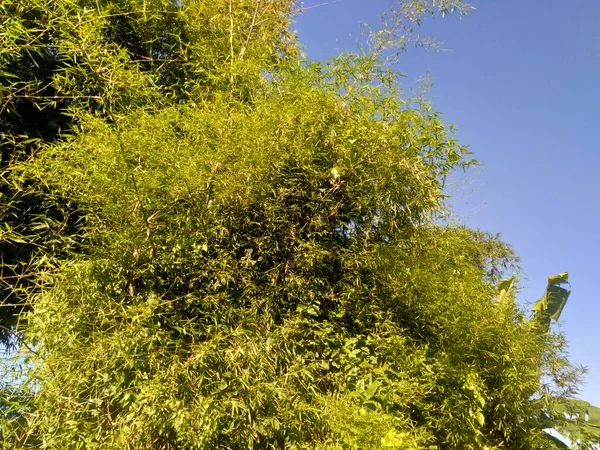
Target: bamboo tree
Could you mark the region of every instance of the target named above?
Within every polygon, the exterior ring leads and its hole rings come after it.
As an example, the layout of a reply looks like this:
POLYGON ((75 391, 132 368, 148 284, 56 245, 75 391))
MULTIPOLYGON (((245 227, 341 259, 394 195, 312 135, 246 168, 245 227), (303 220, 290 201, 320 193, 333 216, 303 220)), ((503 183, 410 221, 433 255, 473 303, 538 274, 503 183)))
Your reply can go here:
MULTIPOLYGON (((31 199, 34 211, 44 200, 69 210, 63 216, 46 213, 26 226, 4 226, 5 246, 23 242, 30 246, 8 266, 27 260, 29 283, 17 286, 28 311, 18 315, 29 367, 11 413, 2 421, 2 438, 7 448, 164 449, 427 449, 535 449, 549 445, 543 409, 574 384, 543 384, 539 374, 576 374, 563 356, 559 339, 543 338, 510 296, 515 284, 495 286, 518 263, 510 248, 493 235, 442 223, 445 177, 475 163, 425 100, 405 98, 388 63, 409 44, 428 44, 415 36, 419 21, 431 13, 467 7, 461 2, 406 1, 388 11, 382 29, 369 31, 367 46, 322 64, 301 60, 288 28, 293 16, 289 2, 227 1, 210 2, 84 2, 4 4, 7 58, 30 58, 30 46, 44 38, 40 53, 58 56, 51 77, 52 96, 69 98, 65 105, 38 98, 27 89, 28 101, 68 118, 68 125, 48 138, 11 135, 11 157, 5 172, 8 205, 23 214, 17 199, 31 199), (74 217, 73 229, 64 226, 67 217, 74 217), (25 27, 25 41, 14 38, 25 27)), ((40 81, 32 74, 3 84, 10 107, 20 106, 16 92, 40 81)))
POLYGON ((230 80, 235 80, 237 97, 249 96, 249 86, 256 83, 261 70, 267 70, 296 51, 288 28, 291 2, 287 0, 272 0, 265 2, 238 0, 174 2, 170 0, 84 1, 49 2, 41 0, 22 1, 6 0, 0 6, 0 175, 0 251, 3 269, 0 275, 0 339, 6 344, 13 342, 11 330, 18 319, 20 311, 28 305, 26 290, 36 285, 35 275, 41 260, 45 266, 54 267, 67 251, 85 251, 81 244, 81 230, 84 218, 77 205, 69 198, 58 195, 43 184, 30 185, 34 180, 21 180, 13 172, 15 164, 33 157, 41 146, 68 138, 81 123, 82 114, 92 114, 110 122, 136 108, 152 108, 191 100, 200 103, 230 89, 230 80))

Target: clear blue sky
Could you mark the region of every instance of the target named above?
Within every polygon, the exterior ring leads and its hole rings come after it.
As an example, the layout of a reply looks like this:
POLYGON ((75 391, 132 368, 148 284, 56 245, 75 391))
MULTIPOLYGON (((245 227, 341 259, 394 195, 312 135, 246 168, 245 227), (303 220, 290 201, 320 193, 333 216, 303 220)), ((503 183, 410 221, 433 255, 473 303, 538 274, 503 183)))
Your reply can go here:
MULTIPOLYGON (((464 18, 436 18, 423 25, 428 33, 443 41, 449 52, 430 52, 411 50, 403 56, 397 68, 407 76, 407 86, 430 70, 434 86, 429 96, 448 124, 456 123, 458 139, 467 146, 484 165, 452 185, 454 210, 470 226, 501 234, 521 258, 524 274, 520 298, 524 302, 536 300, 544 290, 548 275, 569 271, 572 290, 571 298, 561 317, 561 327, 568 339, 572 361, 590 368, 579 396, 600 407, 600 273, 600 0, 482 0, 471 2, 477 8, 464 18)), ((379 14, 390 4, 385 0, 342 0, 338 2, 308 9, 299 17, 295 26, 309 59, 322 59, 353 47, 353 37, 359 36, 358 21, 379 24, 379 14)), ((304 7, 320 4, 328 0, 305 0, 304 7)))

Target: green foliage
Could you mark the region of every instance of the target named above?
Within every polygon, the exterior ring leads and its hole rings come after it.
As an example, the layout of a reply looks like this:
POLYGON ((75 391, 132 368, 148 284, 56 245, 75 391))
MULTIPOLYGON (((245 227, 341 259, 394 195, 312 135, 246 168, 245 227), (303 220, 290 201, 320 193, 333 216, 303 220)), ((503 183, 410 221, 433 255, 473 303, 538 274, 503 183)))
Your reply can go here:
POLYGON ((0 311, 0 340, 9 343, 12 338, 10 332, 20 311, 27 306, 27 294, 22 291, 36 285, 35 272, 41 258, 47 263, 62 258, 68 250, 81 251, 79 232, 84 219, 73 200, 48 190, 43 184, 31 186, 32 179, 14 180, 13 165, 32 156, 38 148, 46 143, 59 141, 75 131, 81 123, 81 114, 90 113, 110 122, 118 115, 139 107, 162 106, 191 100, 201 103, 223 91, 228 92, 235 86, 235 97, 244 98, 250 95, 249 87, 258 82, 260 72, 268 69, 297 52, 288 28, 291 2, 287 0, 272 0, 268 2, 236 1, 186 1, 182 6, 170 0, 76 0, 53 2, 42 0, 5 0, 0 6, 0 245, 3 267, 0 283, 0 298, 5 302, 0 311), (27 185, 26 190, 14 183, 27 185))
MULTIPOLYGON (((564 340, 537 327, 514 301, 515 281, 500 281, 517 263, 512 251, 495 236, 440 222, 447 175, 474 163, 426 102, 402 98, 395 75, 382 64, 388 52, 410 41, 411 28, 392 21, 383 29, 405 31, 396 41, 377 42, 372 52, 342 55, 325 64, 298 61, 287 27, 292 17, 288 2, 229 2, 69 2, 50 8, 31 1, 31 10, 10 2, 1 7, 13 24, 34 13, 29 33, 59 31, 38 50, 82 59, 82 65, 58 57, 63 66, 52 73, 53 88, 81 94, 60 111, 69 131, 22 146, 14 133, 10 151, 25 148, 26 157, 11 157, 5 169, 6 205, 22 214, 17 199, 29 198, 35 210, 45 201, 64 206, 77 217, 72 228, 64 228, 68 215, 37 214, 27 227, 3 226, 5 245, 28 244, 28 283, 14 285, 30 309, 19 316, 29 368, 2 424, 2 439, 6 448, 155 449, 527 449, 548 448, 550 440, 542 430, 554 422, 545 410, 574 386, 577 374, 564 357, 564 340), (99 60, 109 72, 91 76, 99 60)), ((433 11, 421 1, 400 5, 405 18, 433 11)), ((17 40, 5 58, 21 58, 29 49, 17 40)), ((25 74, 2 88, 16 93, 25 74)), ((444 9, 460 2, 443 2, 444 9)))
POLYGON ((580 440, 580 448, 594 448, 591 446, 600 444, 600 409, 583 400, 570 399, 560 403, 553 409, 553 415, 559 419, 560 423, 557 427, 562 433, 570 437, 571 441, 580 440))
POLYGON ((533 306, 532 311, 534 311, 534 319, 546 330, 549 328, 551 320, 558 320, 565 306, 570 294, 569 290, 560 285, 568 283, 568 273, 562 273, 557 275, 549 277, 546 291, 540 300, 533 306))

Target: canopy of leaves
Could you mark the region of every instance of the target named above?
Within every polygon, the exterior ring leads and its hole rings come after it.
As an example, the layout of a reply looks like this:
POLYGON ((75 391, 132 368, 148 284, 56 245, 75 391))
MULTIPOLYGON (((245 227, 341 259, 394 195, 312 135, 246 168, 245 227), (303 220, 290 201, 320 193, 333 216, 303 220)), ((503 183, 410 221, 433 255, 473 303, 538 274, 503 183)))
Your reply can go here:
MULTIPOLYGON (((573 442, 579 442, 581 447, 593 449, 600 444, 600 409, 583 400, 570 399, 556 405, 554 409, 554 415, 560 418, 562 423, 555 427, 573 442)), ((564 448, 568 448, 565 444, 564 448)))
MULTIPOLYGON (((32 37, 14 41, 2 55, 8 66, 36 56, 26 46, 44 37, 39 51, 56 59, 49 86, 69 101, 39 105, 30 90, 36 71, 18 76, 14 68, 4 83, 8 123, 20 125, 18 105, 51 110, 69 125, 33 140, 5 128, 10 156, 5 166, 6 211, 26 212, 40 220, 4 222, 5 246, 26 243, 28 283, 13 284, 31 310, 19 316, 30 367, 21 386, 7 397, 1 437, 8 448, 157 449, 536 449, 553 445, 542 430, 553 423, 544 408, 572 388, 575 374, 563 354, 564 341, 529 321, 514 301, 515 281, 497 284, 516 262, 511 250, 494 236, 440 222, 445 176, 472 163, 465 148, 456 143, 429 104, 403 99, 394 73, 382 66, 383 41, 371 53, 342 55, 326 65, 298 61, 288 30, 291 14, 288 2, 70 2, 20 6, 18 2, 2 4, 6 25, 27 29, 32 37), (44 200, 72 211, 56 217, 42 209, 44 200), (31 200, 35 214, 16 203, 15 198, 31 200)), ((410 3, 420 15, 431 10, 424 1, 410 3)))
POLYGON ((260 72, 296 52, 288 29, 291 0, 270 0, 266 2, 251 2, 243 0, 188 1, 179 3, 168 0, 86 0, 51 2, 44 0, 5 0, 0 5, 0 252, 4 260, 0 295, 5 305, 0 311, 1 341, 10 342, 10 331, 19 312, 27 302, 19 292, 35 283, 31 275, 41 255, 60 258, 66 250, 79 246, 75 236, 83 219, 73 201, 39 186, 25 190, 15 187, 11 179, 13 164, 29 157, 41 145, 59 140, 76 129, 81 112, 91 113, 110 122, 117 115, 139 107, 168 105, 189 100, 201 102, 235 85, 237 98, 249 95, 249 87, 257 82, 260 72))

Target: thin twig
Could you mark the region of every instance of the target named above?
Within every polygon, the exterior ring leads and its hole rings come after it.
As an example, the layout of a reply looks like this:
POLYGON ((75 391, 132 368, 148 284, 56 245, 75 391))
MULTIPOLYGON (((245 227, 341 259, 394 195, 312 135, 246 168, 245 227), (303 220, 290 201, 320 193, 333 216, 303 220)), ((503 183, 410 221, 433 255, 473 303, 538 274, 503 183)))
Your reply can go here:
POLYGON ((230 45, 230 82, 233 90, 234 78, 234 74, 233 76, 234 68, 234 51, 233 44, 234 24, 232 10, 232 0, 229 0, 229 6, 230 28, 230 37, 229 41, 230 45))
POLYGON ((333 0, 331 1, 326 2, 319 4, 300 8, 300 9, 302 12, 319 7, 328 5, 341 2, 344 0, 333 0))
POLYGON ((246 41, 239 54, 240 60, 242 59, 247 48, 248 47, 253 29, 256 23, 257 16, 260 4, 260 0, 256 0, 256 5, 250 27, 246 41))

